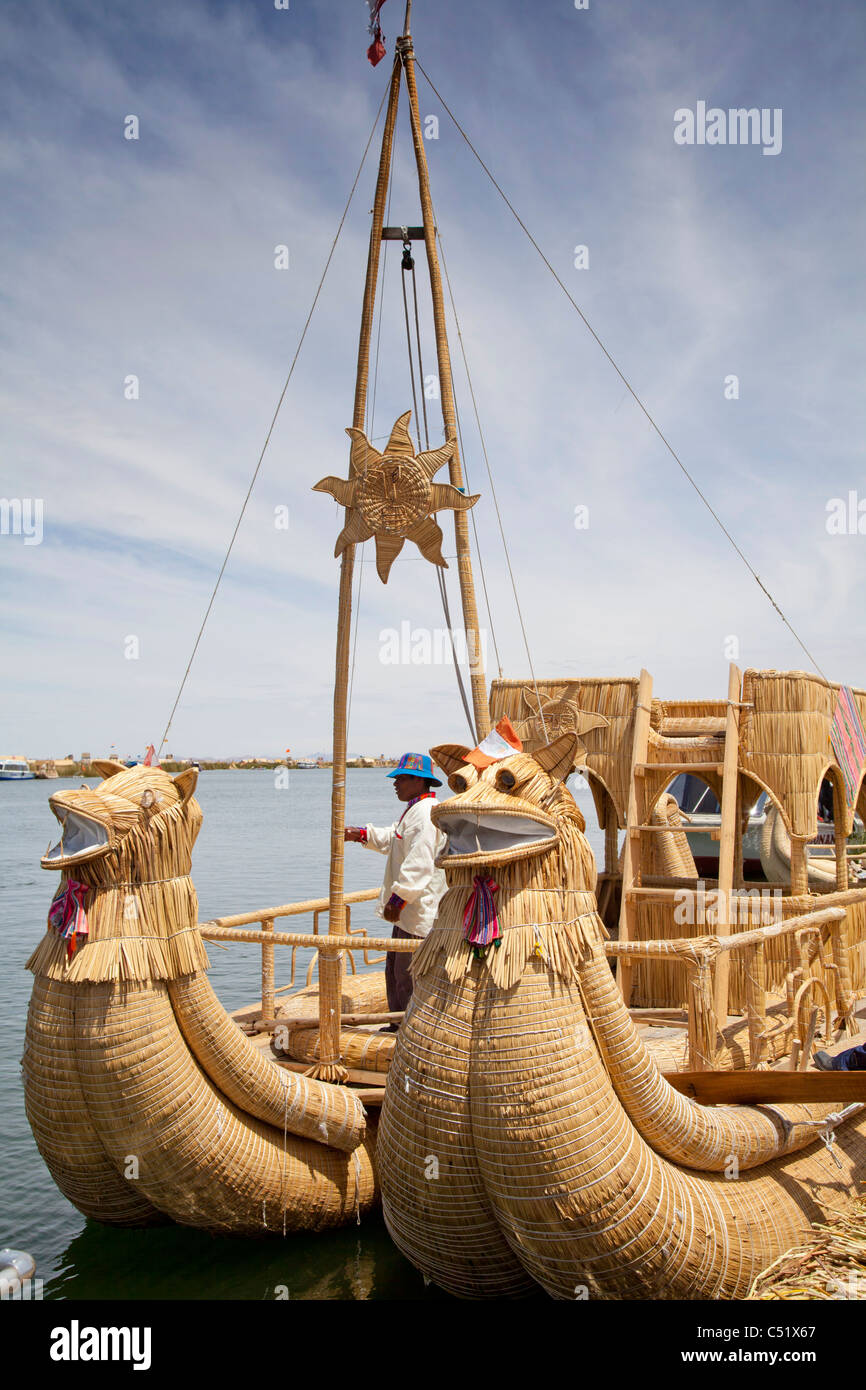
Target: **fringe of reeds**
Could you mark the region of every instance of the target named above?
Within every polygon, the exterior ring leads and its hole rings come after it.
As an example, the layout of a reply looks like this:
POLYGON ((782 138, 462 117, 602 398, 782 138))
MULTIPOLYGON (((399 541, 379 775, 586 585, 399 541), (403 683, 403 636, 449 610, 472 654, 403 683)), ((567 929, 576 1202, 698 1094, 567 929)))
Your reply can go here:
POLYGON ((814 1236, 807 1241, 779 1257, 754 1280, 747 1298, 753 1301, 813 1301, 866 1300, 866 1197, 860 1196, 847 1213, 832 1219, 828 1224, 813 1223, 814 1236))
POLYGON ((337 1084, 345 1083, 348 1077, 348 1072, 347 1068, 338 1063, 317 1063, 305 1070, 304 1075, 312 1079, 337 1084))
MULTIPOLYGON (((501 944, 488 947, 483 958, 483 967, 498 988, 508 990, 520 980, 531 959, 539 960, 562 981, 575 983, 587 951, 606 931, 596 911, 594 894, 582 891, 528 890, 517 894, 500 909, 501 944)), ((476 958, 470 945, 464 938, 463 915, 472 890, 464 886, 451 889, 442 900, 436 925, 414 957, 410 972, 417 981, 441 962, 449 982, 455 983, 470 971, 476 958)))

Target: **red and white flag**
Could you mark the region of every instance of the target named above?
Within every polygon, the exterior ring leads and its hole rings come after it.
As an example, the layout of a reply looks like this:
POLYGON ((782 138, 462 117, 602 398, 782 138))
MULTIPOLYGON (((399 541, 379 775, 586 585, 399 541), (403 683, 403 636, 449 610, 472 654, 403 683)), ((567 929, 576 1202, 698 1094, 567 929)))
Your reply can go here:
POLYGON ((522 743, 507 716, 504 716, 476 748, 467 754, 465 761, 481 770, 500 760, 522 751, 522 743))
POLYGON ((369 33, 372 37, 373 41, 367 51, 368 60, 374 67, 385 55, 386 51, 383 39, 381 27, 379 23, 379 13, 386 0, 367 0, 370 13, 369 33))

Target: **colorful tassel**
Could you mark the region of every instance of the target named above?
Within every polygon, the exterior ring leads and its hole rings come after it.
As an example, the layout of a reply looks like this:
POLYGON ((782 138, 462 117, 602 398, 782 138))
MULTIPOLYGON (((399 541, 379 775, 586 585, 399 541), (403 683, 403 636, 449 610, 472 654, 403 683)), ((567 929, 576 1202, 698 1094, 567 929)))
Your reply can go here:
POLYGON ((483 959, 489 945, 500 947, 502 938, 493 894, 498 893, 498 886, 492 878, 476 875, 474 879, 475 886, 465 908, 463 919, 463 937, 470 945, 476 958, 483 959))
POLYGON ((67 879, 61 886, 51 904, 48 915, 48 921, 67 942, 67 955, 70 959, 75 953, 78 935, 87 936, 89 931, 88 920, 84 905, 86 895, 88 891, 87 885, 73 879, 67 879))

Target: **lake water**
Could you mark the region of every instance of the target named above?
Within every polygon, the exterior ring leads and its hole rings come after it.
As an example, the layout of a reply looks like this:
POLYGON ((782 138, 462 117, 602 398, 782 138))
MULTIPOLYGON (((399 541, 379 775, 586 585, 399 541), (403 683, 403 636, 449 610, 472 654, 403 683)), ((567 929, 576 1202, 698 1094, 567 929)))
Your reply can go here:
MULTIPOLYGON (((40 856, 59 836, 46 800, 52 791, 79 785, 75 780, 0 783, 0 894, 4 964, 0 981, 5 1040, 0 1057, 0 1245, 26 1250, 34 1257, 47 1299, 273 1299, 280 1285, 292 1299, 397 1299, 442 1298, 392 1246, 380 1214, 333 1233, 256 1240, 216 1236, 172 1225, 146 1230, 109 1229, 82 1217, 55 1186, 37 1150, 25 1116, 19 1065, 32 978, 22 967, 44 932, 46 913, 60 876, 40 868, 40 856)), ((196 793, 205 817, 194 853, 192 875, 199 895, 200 920, 293 901, 327 896, 330 789, 330 770, 290 772, 288 788, 276 786, 273 771, 202 772, 196 793)), ((260 997, 262 956, 255 945, 234 945, 223 951, 209 944, 211 983, 229 1011, 260 997)), ((378 768, 348 771, 347 824, 389 824, 398 814, 392 783, 378 768)), ((379 886, 384 860, 359 846, 346 845, 346 891, 379 886)), ((574 792, 587 820, 589 839, 599 861, 603 855, 603 833, 596 827, 590 792, 579 783, 574 792)), ((369 903, 353 909, 352 925, 366 924, 373 934, 388 934, 369 903)), ((288 952, 277 949, 277 987, 288 980, 288 952)), ((301 984, 310 953, 298 952, 301 984)), ((310 918, 300 918, 295 928, 306 931, 310 918)))

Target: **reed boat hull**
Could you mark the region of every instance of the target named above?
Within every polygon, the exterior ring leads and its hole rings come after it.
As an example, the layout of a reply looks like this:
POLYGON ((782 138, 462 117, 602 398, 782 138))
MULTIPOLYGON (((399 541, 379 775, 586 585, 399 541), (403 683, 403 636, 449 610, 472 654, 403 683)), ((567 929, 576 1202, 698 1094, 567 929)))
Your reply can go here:
MULTIPOLYGON (((281 1069, 258 1053, 224 1013, 225 1035, 197 1005, 211 993, 205 976, 190 976, 166 986, 99 984, 83 989, 51 980, 37 979, 28 1021, 24 1071, 27 1113, 41 1153, 61 1191, 82 1213, 106 1224, 136 1225, 165 1220, 219 1232, 250 1235, 331 1228, 354 1220, 377 1202, 372 1135, 364 1132, 351 1152, 292 1132, 285 1126, 296 1123, 298 1099, 312 1107, 325 1085, 293 1075, 294 1093, 283 1087, 281 1069), (226 1038, 235 1045, 235 1058, 226 1051, 226 1038)), ((329 1086, 325 1096, 343 1109, 347 1143, 356 1117, 351 1093, 329 1086)))
POLYGON ((197 925, 197 900, 189 875, 191 851, 202 816, 192 794, 197 773, 185 771, 175 780, 160 769, 97 764, 105 779, 98 788, 56 792, 51 801, 65 834, 42 863, 64 870, 44 938, 27 964, 35 975, 22 1068, 27 1112, 40 1152, 61 1190, 84 1214, 108 1224, 137 1225, 165 1219, 214 1231, 243 1234, 327 1229, 354 1220, 378 1201, 372 1135, 361 1100, 351 1091, 283 1068, 257 1048, 224 1010, 206 980, 207 958, 197 925))
POLYGON ((574 763, 561 738, 534 756, 509 757, 481 774, 437 758, 447 772, 463 778, 467 788, 433 814, 439 825, 512 811, 513 796, 557 823, 557 845, 544 856, 498 858, 495 850, 443 860, 450 885, 433 930, 414 960, 414 998, 399 1036, 382 1109, 377 1151, 386 1223, 398 1247, 428 1276, 459 1297, 504 1297, 538 1284, 554 1298, 744 1298, 756 1276, 828 1214, 852 1200, 866 1162, 865 1109, 837 1127, 832 1156, 819 1136, 833 1105, 702 1106, 669 1087, 635 1028, 603 953, 605 930, 596 910, 582 818, 560 779, 574 763), (501 942, 474 959, 463 933, 480 881, 495 874, 501 942))

